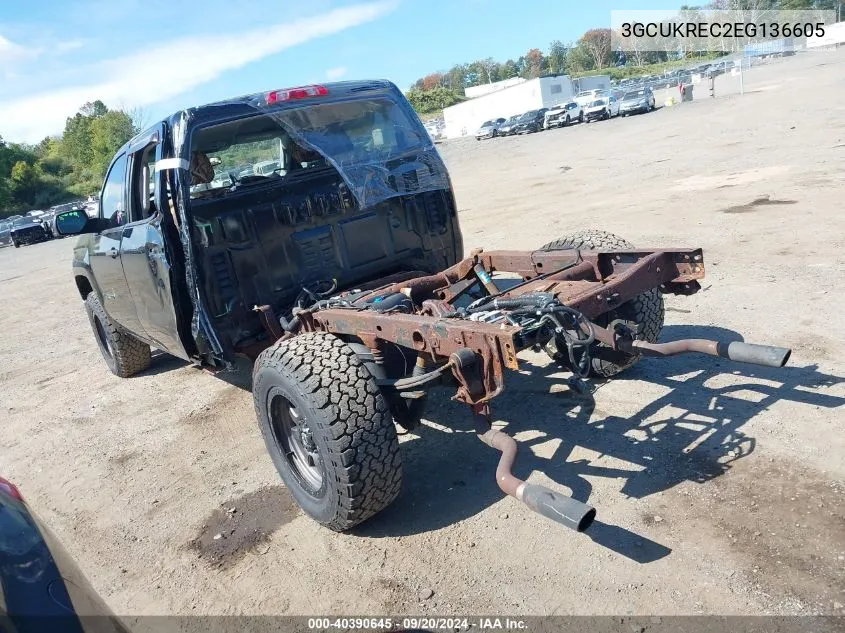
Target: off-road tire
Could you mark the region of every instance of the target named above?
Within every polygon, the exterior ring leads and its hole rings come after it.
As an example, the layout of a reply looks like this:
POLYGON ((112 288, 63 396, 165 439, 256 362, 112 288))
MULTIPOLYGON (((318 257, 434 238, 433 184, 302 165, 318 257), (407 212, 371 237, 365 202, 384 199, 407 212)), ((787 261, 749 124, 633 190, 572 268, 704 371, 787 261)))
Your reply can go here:
POLYGON ((255 363, 253 374, 253 395, 259 426, 270 456, 283 481, 303 511, 319 523, 335 531, 346 530, 370 518, 394 501, 401 491, 402 471, 397 433, 386 401, 367 368, 348 345, 333 335, 321 333, 306 333, 275 344, 261 353, 255 363), (321 463, 322 475, 319 489, 314 491, 299 474, 278 438, 276 404, 280 397, 282 406, 293 405, 306 426, 321 463))
POLYGON ((149 345, 138 340, 111 320, 94 292, 90 292, 85 301, 86 310, 94 335, 103 357, 110 370, 116 375, 124 379, 148 368, 151 362, 151 349, 149 345))
MULTIPOLYGON (((595 320, 599 325, 606 326, 612 321, 620 319, 640 328, 636 338, 650 342, 657 342, 664 323, 664 304, 662 294, 656 287, 639 295, 595 320)), ((576 248, 580 250, 621 249, 634 249, 633 245, 620 237, 608 232, 599 230, 585 230, 544 245, 541 250, 550 250, 576 248)), ((639 355, 630 355, 615 351, 602 344, 598 344, 594 350, 591 369, 591 374, 598 377, 608 378, 617 374, 637 362, 639 355)))

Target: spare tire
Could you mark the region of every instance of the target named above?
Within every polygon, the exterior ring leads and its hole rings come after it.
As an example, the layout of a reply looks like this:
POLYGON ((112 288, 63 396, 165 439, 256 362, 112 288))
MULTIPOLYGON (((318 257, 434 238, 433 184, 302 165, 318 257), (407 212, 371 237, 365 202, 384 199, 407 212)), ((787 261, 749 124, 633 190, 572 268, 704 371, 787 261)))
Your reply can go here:
MULTIPOLYGON (((638 328, 637 339, 656 343, 664 323, 664 302, 659 287, 642 293, 611 311, 593 320, 598 324, 605 327, 614 320, 622 320, 638 328)), ((559 239, 542 246, 541 250, 575 249, 584 250, 634 249, 634 245, 614 234, 599 230, 585 230, 559 239)), ((608 379, 637 362, 639 355, 631 355, 616 351, 603 344, 596 344, 592 351, 591 375, 608 379)))

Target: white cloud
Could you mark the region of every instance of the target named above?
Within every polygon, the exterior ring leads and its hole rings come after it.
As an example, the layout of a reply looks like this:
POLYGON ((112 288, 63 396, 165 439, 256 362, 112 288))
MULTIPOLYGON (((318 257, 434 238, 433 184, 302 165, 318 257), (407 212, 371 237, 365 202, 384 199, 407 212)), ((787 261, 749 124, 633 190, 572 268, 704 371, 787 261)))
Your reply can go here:
POLYGON ((347 74, 347 67, 343 66, 332 68, 326 71, 326 78, 331 81, 337 80, 341 78, 347 74))
POLYGON ((55 43, 54 51, 58 53, 63 53, 75 50, 82 48, 85 44, 84 40, 68 40, 55 43))
MULTIPOLYGON (((0 119, 3 123, 2 135, 9 140, 35 142, 46 136, 61 131, 66 118, 73 115, 84 102, 100 99, 108 105, 146 106, 169 99, 219 77, 224 72, 237 69, 268 56, 315 39, 333 34, 379 18, 396 7, 395 0, 354 5, 284 24, 279 24, 241 32, 187 37, 148 48, 139 53, 115 59, 98 67, 103 77, 102 81, 83 86, 61 88, 38 94, 4 100, 0 105, 0 119)), ((0 47, 8 41, 0 39, 0 47)), ((1 47, 0 60, 4 59, 1 47)))
POLYGON ((40 53, 39 49, 25 47, 17 44, 0 35, 0 66, 6 69, 13 64, 29 59, 37 57, 40 53))

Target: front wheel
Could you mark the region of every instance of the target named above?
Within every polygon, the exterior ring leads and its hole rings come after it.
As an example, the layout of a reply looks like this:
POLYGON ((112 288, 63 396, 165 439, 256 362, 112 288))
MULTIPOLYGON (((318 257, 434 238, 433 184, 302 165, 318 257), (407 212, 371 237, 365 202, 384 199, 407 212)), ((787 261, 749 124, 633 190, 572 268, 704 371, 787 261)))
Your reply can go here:
POLYGON ((85 304, 90 323, 102 355, 110 370, 116 375, 123 378, 129 377, 149 367, 151 360, 151 349, 149 345, 138 340, 111 320, 94 292, 90 292, 86 299, 85 304))
POLYGON ((579 113, 579 123, 583 123, 584 121, 584 115, 583 111, 579 113))
MULTIPOLYGON (((637 339, 652 342, 657 342, 664 320, 664 303, 659 287, 642 293, 611 311, 602 315, 593 321, 605 328, 614 320, 620 320, 637 329, 637 339)), ((635 246, 615 234, 598 230, 585 230, 544 245, 541 250, 575 249, 584 250, 633 250, 635 246)), ((608 378, 628 368, 639 360, 640 355, 628 355, 601 344, 596 344, 592 351, 591 375, 608 378)))
POLYGON ((268 451, 279 474, 297 503, 312 519, 335 531, 347 530, 373 516, 393 502, 401 490, 402 472, 398 438, 387 402, 364 364, 348 345, 333 335, 322 333, 306 333, 274 344, 259 355, 253 371, 253 395, 259 426, 268 451))

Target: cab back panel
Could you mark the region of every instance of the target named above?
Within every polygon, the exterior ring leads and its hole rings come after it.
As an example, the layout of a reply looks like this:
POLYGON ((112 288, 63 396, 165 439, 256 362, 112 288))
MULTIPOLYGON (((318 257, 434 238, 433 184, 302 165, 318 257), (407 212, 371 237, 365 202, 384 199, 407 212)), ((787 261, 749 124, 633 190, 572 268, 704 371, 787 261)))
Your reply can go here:
POLYGON ((421 270, 433 272, 452 265, 460 256, 457 224, 451 191, 441 190, 396 196, 364 209, 360 208, 337 172, 331 168, 318 169, 309 178, 290 184, 233 194, 221 199, 194 199, 191 204, 195 235, 203 270, 200 277, 218 331, 234 345, 262 335, 263 329, 253 307, 267 303, 280 312, 289 309, 303 286, 337 278, 340 289, 402 270, 421 270))

